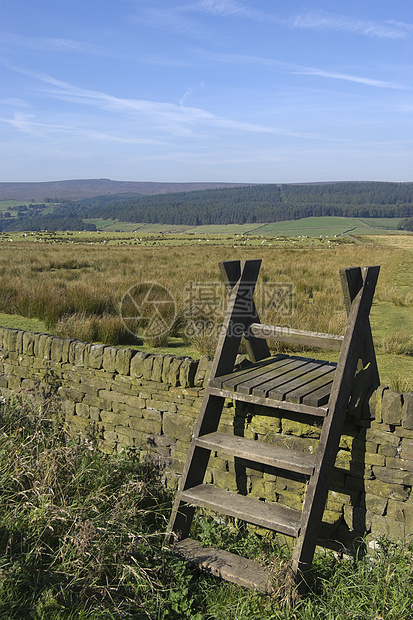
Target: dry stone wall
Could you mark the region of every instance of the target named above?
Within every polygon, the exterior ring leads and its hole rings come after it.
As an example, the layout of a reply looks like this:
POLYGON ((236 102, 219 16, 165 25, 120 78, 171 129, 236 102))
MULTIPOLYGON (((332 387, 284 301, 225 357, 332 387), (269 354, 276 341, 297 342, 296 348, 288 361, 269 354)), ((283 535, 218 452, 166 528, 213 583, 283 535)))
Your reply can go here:
MULTIPOLYGON (((154 355, 128 349, 99 345, 0 327, 0 392, 7 397, 19 392, 53 394, 61 401, 64 419, 71 434, 108 453, 128 448, 139 451, 141 458, 152 458, 163 468, 165 484, 170 488, 176 488, 183 467, 212 361, 205 356, 199 360, 168 355, 154 355)), ((412 539, 413 530, 413 393, 400 394, 381 385, 372 395, 363 394, 360 381, 353 394, 335 465, 333 481, 324 515, 322 537, 349 545, 353 539, 367 533, 371 545, 382 536, 394 541, 412 539)), ((316 451, 320 430, 318 424, 303 417, 289 417, 281 411, 226 401, 219 430, 308 452, 316 451)), ((226 489, 248 493, 255 497, 280 502, 295 509, 301 505, 306 483, 299 475, 281 476, 279 471, 212 452, 206 480, 226 489)))

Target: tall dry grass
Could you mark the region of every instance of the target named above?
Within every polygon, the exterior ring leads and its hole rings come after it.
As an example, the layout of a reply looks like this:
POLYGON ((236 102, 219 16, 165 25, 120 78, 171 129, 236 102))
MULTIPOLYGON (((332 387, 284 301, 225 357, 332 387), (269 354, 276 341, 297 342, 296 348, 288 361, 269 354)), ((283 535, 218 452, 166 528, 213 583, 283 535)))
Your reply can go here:
MULTIPOLYGON (((177 317, 170 331, 184 333, 187 322, 189 297, 188 282, 211 283, 220 281, 217 262, 224 260, 262 258, 260 281, 266 285, 291 283, 294 290, 292 313, 287 314, 263 307, 261 319, 268 322, 328 333, 342 333, 346 322, 338 270, 349 265, 383 264, 395 250, 365 245, 313 249, 276 247, 236 248, 225 246, 110 246, 79 244, 75 246, 51 244, 41 246, 32 242, 1 243, 0 266, 0 311, 43 320, 49 329, 62 335, 112 344, 131 343, 131 335, 122 325, 119 314, 122 298, 133 285, 142 282, 155 282, 166 287, 176 299, 177 317)), ((209 352, 215 348, 215 333, 206 338, 202 331, 192 337, 196 346, 209 352)), ((219 302, 207 314, 208 319, 220 324, 224 303, 219 302)), ((391 284, 387 275, 379 280, 378 294, 391 284)), ((218 295, 225 295, 223 286, 218 295)))

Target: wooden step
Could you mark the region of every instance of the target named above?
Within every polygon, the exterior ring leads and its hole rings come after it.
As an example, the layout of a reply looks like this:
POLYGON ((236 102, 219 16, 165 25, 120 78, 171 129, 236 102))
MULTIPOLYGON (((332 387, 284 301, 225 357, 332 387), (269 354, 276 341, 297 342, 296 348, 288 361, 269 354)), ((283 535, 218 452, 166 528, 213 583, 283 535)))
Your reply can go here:
POLYGON ((185 490, 179 494, 180 500, 189 504, 201 506, 226 515, 241 519, 247 522, 288 535, 296 537, 300 528, 301 512, 286 507, 278 504, 263 501, 228 491, 221 490, 211 485, 202 484, 185 490))
POLYGON ((199 437, 194 439, 195 445, 211 450, 214 450, 231 456, 240 457, 253 462, 260 463, 274 467, 307 475, 312 475, 314 468, 314 455, 307 454, 291 450, 284 447, 249 439, 242 437, 224 433, 216 432, 199 437))
POLYGON ((244 394, 215 387, 207 387, 206 390, 209 395, 222 397, 227 399, 249 403, 264 406, 268 408, 281 409, 287 411, 299 413, 323 418, 327 416, 329 410, 327 405, 328 401, 328 397, 324 393, 319 400, 319 404, 313 405, 306 404, 304 397, 303 402, 298 404, 293 402, 288 402, 250 394, 244 394))
POLYGON ((194 564, 200 569, 211 573, 233 583, 268 594, 272 592, 270 577, 270 568, 266 568, 254 560, 250 560, 226 551, 210 547, 204 547, 198 542, 189 538, 178 542, 173 546, 173 550, 177 555, 194 564))

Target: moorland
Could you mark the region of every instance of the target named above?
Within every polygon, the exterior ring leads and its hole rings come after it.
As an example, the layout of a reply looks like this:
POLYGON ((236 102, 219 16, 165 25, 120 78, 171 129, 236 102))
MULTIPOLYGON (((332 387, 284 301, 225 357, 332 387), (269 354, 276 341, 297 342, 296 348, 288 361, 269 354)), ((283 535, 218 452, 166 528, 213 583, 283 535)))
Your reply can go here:
MULTIPOLYGON (((47 332, 83 340, 198 357, 203 354, 213 354, 217 338, 216 326, 220 324, 225 306, 225 290, 219 279, 218 262, 222 260, 257 258, 263 259, 259 282, 268 284, 291 285, 292 297, 289 312, 275 308, 262 308, 261 320, 290 327, 328 333, 343 333, 346 321, 338 270, 351 265, 381 264, 381 272, 372 311, 372 326, 382 381, 401 391, 412 389, 413 363, 413 235, 385 235, 296 237, 241 234, 163 234, 138 232, 134 233, 98 232, 48 232, 1 234, 0 239, 1 250, 0 269, 2 284, 0 292, 0 321, 2 325, 47 332), (141 282, 155 282, 167 288, 175 299, 176 313, 168 331, 159 337, 136 338, 127 330, 120 314, 122 299, 130 288, 141 282), (191 283, 212 283, 217 296, 211 330, 211 314, 199 317, 202 327, 198 330, 188 330, 188 305, 191 283)), ((321 351, 312 353, 319 357, 327 354, 321 351)))

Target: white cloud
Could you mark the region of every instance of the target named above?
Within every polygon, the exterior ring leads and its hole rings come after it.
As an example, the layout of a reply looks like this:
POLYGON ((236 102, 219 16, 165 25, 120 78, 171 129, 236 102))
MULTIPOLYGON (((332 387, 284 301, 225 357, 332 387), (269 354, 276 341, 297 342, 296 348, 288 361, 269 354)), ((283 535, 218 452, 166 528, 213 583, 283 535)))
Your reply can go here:
MULTIPOLYGON (((122 127, 122 121, 133 122, 133 131, 138 135, 142 136, 145 132, 150 132, 153 136, 157 132, 165 140, 165 134, 183 137, 198 137, 209 132, 210 127, 231 131, 273 135, 287 136, 295 138, 313 139, 329 141, 328 137, 307 133, 301 133, 219 116, 201 108, 185 106, 178 104, 137 99, 129 99, 116 97, 103 92, 84 89, 57 79, 49 75, 14 68, 14 70, 29 76, 52 88, 43 88, 43 93, 48 96, 65 101, 73 102, 111 113, 117 124, 122 127)), ((55 131, 72 131, 72 127, 37 123, 31 120, 35 117, 16 113, 13 121, 2 119, 21 131, 35 134, 45 128, 55 131)), ((120 141, 125 141, 125 135, 121 135, 120 141)), ((89 130, 81 129, 83 133, 89 130)))
POLYGON ((412 25, 392 20, 384 21, 356 19, 356 18, 320 10, 314 10, 298 15, 290 20, 290 25, 296 28, 303 29, 326 30, 333 30, 358 34, 371 37, 380 38, 398 39, 410 36, 412 29, 412 25))
POLYGON ((3 46, 14 47, 50 52, 86 53, 92 55, 104 56, 108 54, 104 48, 77 40, 72 39, 48 37, 30 37, 12 33, 2 32, 0 36, 3 46))
POLYGON ((235 0, 202 0, 197 6, 203 10, 210 13, 223 16, 235 15, 238 16, 256 19, 261 18, 262 14, 258 11, 246 6, 235 0))
POLYGON ((71 139, 75 137, 90 140, 96 140, 116 143, 131 144, 166 145, 165 141, 144 138, 134 137, 130 135, 121 135, 108 132, 99 131, 81 126, 57 124, 37 121, 35 115, 15 112, 12 118, 0 118, 0 121, 11 126, 25 134, 45 139, 50 138, 56 139, 56 135, 67 136, 71 139))
POLYGON ((269 66, 284 72, 292 74, 313 75, 333 79, 353 82, 375 87, 396 90, 413 90, 408 86, 393 82, 375 79, 367 77, 326 70, 321 68, 309 67, 292 63, 281 61, 274 59, 255 56, 238 54, 220 54, 204 52, 204 56, 218 62, 241 63, 250 63, 269 66))
POLYGON ((322 69, 307 67, 297 67, 296 74, 313 75, 333 79, 353 82, 375 87, 398 90, 411 90, 410 88, 400 84, 359 76, 336 72, 327 71, 322 69))

